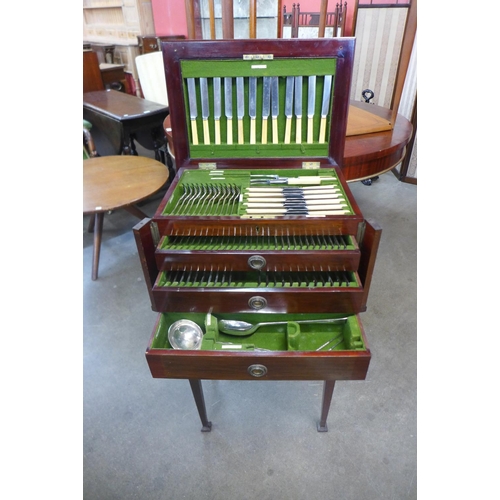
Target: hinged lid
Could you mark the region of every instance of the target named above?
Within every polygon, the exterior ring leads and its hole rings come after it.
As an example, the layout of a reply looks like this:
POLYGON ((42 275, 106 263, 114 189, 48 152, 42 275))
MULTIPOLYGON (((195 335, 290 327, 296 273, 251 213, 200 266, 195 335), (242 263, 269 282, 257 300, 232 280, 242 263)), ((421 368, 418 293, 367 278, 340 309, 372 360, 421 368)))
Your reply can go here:
POLYGON ((177 168, 216 164, 218 168, 313 168, 342 166, 353 61, 354 38, 326 38, 322 39, 268 39, 200 41, 172 41, 162 42, 176 162, 177 168))

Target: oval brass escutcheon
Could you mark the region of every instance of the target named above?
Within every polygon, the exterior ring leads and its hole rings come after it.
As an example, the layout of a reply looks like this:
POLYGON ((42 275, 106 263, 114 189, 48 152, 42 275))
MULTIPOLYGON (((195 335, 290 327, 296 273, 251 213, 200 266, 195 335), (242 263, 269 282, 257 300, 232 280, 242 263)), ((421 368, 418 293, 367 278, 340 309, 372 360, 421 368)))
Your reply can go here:
POLYGON ((250 307, 255 310, 259 310, 267 306, 267 300, 263 297, 258 296, 254 296, 249 299, 248 303, 249 307, 250 307))
POLYGON ((250 365, 247 370, 249 374, 257 378, 259 378, 267 374, 267 370, 266 366, 259 364, 253 364, 255 365, 250 365))
POLYGON ((266 262, 265 258, 259 255, 254 255, 249 257, 248 262, 249 266, 253 269, 258 270, 262 269, 266 264, 266 262))

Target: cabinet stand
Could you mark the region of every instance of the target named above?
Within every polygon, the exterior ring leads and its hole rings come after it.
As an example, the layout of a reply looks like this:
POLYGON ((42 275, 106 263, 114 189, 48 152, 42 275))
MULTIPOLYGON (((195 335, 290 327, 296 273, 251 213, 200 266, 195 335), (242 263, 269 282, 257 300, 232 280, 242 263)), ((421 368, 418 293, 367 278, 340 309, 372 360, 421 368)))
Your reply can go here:
MULTIPOLYGON (((202 426, 201 432, 210 432, 213 424, 208 420, 202 385, 201 380, 197 379, 189 379, 189 381, 194 399, 197 407, 202 426)), ((330 407, 335 384, 335 380, 324 380, 321 413, 320 420, 317 425, 318 432, 328 432, 327 419, 330 407)))

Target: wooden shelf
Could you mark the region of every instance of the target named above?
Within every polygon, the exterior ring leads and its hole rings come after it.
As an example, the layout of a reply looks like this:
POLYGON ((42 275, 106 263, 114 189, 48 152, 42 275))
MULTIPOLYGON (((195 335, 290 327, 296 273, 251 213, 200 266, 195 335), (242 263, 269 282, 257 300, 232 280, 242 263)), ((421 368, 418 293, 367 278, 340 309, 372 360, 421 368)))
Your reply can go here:
POLYGON ((83 7, 83 10, 89 10, 108 9, 112 9, 119 8, 120 9, 124 6, 121 4, 113 4, 115 5, 103 6, 99 6, 93 7, 91 6, 83 7))

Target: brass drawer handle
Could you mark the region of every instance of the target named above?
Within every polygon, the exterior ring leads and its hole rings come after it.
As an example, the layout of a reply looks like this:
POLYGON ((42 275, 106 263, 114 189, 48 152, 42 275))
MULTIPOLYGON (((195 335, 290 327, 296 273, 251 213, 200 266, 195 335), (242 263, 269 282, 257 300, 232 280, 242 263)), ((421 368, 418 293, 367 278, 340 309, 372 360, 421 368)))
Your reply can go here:
POLYGON ((249 365, 247 372, 254 377, 259 378, 265 376, 267 373, 267 368, 263 365, 259 364, 249 365))
POLYGON ((248 262, 249 265, 251 269, 259 270, 266 266, 266 262, 265 258, 259 255, 254 255, 249 257, 248 262))
POLYGON ((249 299, 248 303, 249 307, 255 310, 259 310, 267 306, 267 300, 263 297, 258 296, 254 296, 249 299))

